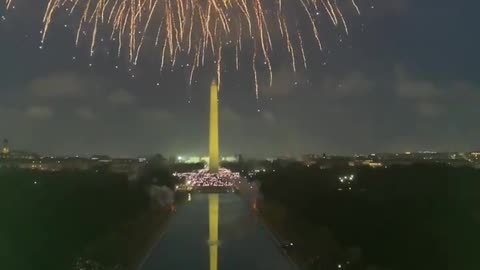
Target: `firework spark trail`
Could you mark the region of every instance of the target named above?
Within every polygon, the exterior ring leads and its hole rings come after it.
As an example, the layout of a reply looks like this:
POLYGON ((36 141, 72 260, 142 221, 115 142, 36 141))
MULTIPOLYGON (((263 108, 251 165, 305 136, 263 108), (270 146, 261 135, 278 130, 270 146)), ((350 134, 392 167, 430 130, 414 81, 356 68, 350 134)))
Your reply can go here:
POLYGON ((298 32, 298 38, 300 43, 300 47, 302 55, 304 66, 305 69, 307 69, 307 61, 304 48, 303 43, 303 39, 301 35, 301 32, 298 32))
POLYGON ((252 67, 254 75, 254 79, 255 91, 256 98, 258 101, 259 97, 259 88, 257 72, 255 60, 256 60, 256 51, 255 49, 253 54, 252 61, 252 67))
POLYGON ((140 51, 144 41, 147 29, 150 24, 151 19, 156 6, 158 2, 158 0, 155 0, 155 2, 148 17, 147 24, 146 22, 145 26, 143 30, 143 34, 140 43, 139 47, 138 47, 134 63, 134 65, 137 65, 137 63, 140 51))
POLYGON ((240 47, 238 42, 237 45, 235 47, 235 59, 236 69, 238 72, 239 68, 239 49, 240 47))
POLYGON ((220 90, 221 80, 221 71, 222 55, 222 51, 223 47, 221 46, 220 45, 219 50, 217 64, 217 79, 218 87, 220 90))
POLYGON ((357 14, 360 15, 361 15, 361 12, 359 7, 357 3, 356 4, 356 0, 352 0, 352 4, 356 10, 357 14))
MULTIPOLYGON (((94 54, 100 38, 106 35, 117 45, 117 55, 126 54, 131 64, 136 65, 141 58, 141 53, 147 45, 158 49, 161 61, 160 70, 167 68, 173 69, 180 59, 187 62, 190 68, 189 81, 191 85, 195 71, 201 66, 216 63, 217 78, 220 85, 222 68, 228 61, 222 58, 234 53, 235 68, 239 70, 239 58, 245 49, 253 54, 252 65, 254 73, 255 91, 258 99, 258 82, 257 63, 262 62, 269 75, 269 85, 273 84, 272 59, 273 51, 286 50, 290 54, 292 70, 297 71, 297 55, 303 59, 303 67, 307 70, 307 57, 304 46, 306 41, 314 40, 322 51, 322 41, 320 36, 321 18, 325 17, 336 27, 342 28, 345 34, 349 34, 344 7, 348 5, 360 16, 359 0, 242 0, 44 0, 46 5, 43 20, 41 43, 45 43, 51 26, 60 14, 65 13, 78 20, 75 41, 77 47, 84 36, 89 43, 90 55, 94 54), (305 21, 310 25, 309 29, 299 29, 297 25, 303 25, 305 21), (274 34, 279 33, 280 37, 274 34)), ((14 1, 23 0, 4 0, 7 9, 12 9, 14 1)))
POLYGON ((6 0, 6 7, 8 10, 11 6, 13 2, 13 0, 6 0))

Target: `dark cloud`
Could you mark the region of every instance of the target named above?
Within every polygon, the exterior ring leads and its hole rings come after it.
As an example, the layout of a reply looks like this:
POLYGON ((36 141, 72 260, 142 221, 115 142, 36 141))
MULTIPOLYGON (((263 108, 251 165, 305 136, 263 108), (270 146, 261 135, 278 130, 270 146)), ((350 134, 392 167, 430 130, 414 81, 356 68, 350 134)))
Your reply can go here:
POLYGON ((86 90, 86 84, 84 83, 84 79, 73 73, 67 72, 62 73, 52 73, 45 77, 36 78, 31 81, 28 86, 33 95, 41 97, 50 98, 72 98, 79 97, 85 95, 86 90))
POLYGON ((276 118, 274 114, 270 111, 263 111, 262 114, 263 119, 267 122, 270 123, 272 123, 276 121, 276 118))
POLYGON ((383 1, 376 2, 378 1, 376 1, 371 4, 371 7, 378 8, 382 10, 382 12, 376 13, 374 13, 378 15, 383 14, 390 14, 392 13, 398 15, 403 15, 408 12, 410 4, 410 1, 406 0, 385 0, 383 1))
POLYGON ((324 77, 320 90, 322 94, 323 98, 326 98, 334 100, 338 100, 352 98, 356 98, 366 96, 372 92, 375 85, 375 81, 367 78, 364 73, 355 71, 339 78, 339 79, 329 76, 324 77))
POLYGON ((413 99, 431 99, 440 94, 438 89, 434 82, 425 80, 418 80, 410 79, 406 73, 400 68, 396 72, 396 81, 397 85, 396 90, 399 97, 413 99))
POLYGON ((237 123, 242 121, 242 117, 239 113, 235 111, 231 108, 229 107, 221 106, 220 111, 220 118, 222 122, 222 124, 233 123, 237 123))
POLYGON ((439 105, 434 103, 426 102, 422 102, 417 104, 417 108, 418 112, 421 116, 428 117, 438 117, 442 112, 442 107, 439 105))
POLYGON ((145 122, 148 126, 151 125, 163 125, 168 121, 173 120, 175 116, 171 113, 167 111, 161 109, 151 108, 147 108, 143 109, 139 109, 139 116, 141 120, 145 122))
POLYGON ((278 97, 287 96, 294 93, 295 87, 306 82, 307 78, 303 74, 299 73, 293 73, 290 66, 287 63, 278 70, 274 72, 273 76, 272 87, 266 86, 262 88, 262 94, 271 97, 278 97))
POLYGON ((25 111, 26 116, 34 119, 38 119, 42 120, 51 118, 53 115, 53 111, 50 107, 44 106, 39 106, 35 105, 26 109, 26 113, 25 111))
POLYGON ((91 108, 87 107, 80 107, 74 110, 75 115, 81 119, 86 120, 91 120, 95 119, 96 116, 94 112, 91 108))
POLYGON ((109 102, 114 105, 132 105, 135 101, 135 97, 126 90, 124 89, 119 89, 109 94, 107 98, 108 102, 109 102))

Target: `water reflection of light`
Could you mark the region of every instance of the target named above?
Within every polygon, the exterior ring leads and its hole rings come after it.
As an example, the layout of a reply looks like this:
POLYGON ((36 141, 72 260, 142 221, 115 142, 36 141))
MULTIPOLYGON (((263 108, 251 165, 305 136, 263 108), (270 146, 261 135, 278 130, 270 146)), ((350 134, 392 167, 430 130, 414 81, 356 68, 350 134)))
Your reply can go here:
POLYGON ((188 201, 191 201, 191 193, 188 193, 188 201))
POLYGON ((219 209, 219 198, 218 194, 209 194, 209 240, 210 266, 210 270, 218 270, 218 231, 219 209))

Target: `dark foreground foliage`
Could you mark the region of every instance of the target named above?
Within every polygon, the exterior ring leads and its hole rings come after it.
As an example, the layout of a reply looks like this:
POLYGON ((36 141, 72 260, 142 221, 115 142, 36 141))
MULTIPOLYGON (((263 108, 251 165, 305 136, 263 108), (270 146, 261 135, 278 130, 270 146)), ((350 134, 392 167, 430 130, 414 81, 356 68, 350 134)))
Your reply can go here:
POLYGON ((148 197, 140 185, 128 182, 126 176, 108 173, 86 172, 50 172, 28 171, 0 171, 0 203, 1 207, 0 238, 1 269, 71 269, 72 262, 90 243, 114 230, 117 226, 137 216, 139 212, 148 207, 148 197))
MULTIPOLYGON (((368 269, 374 266, 378 269, 480 269, 478 253, 480 249, 480 171, 470 168, 455 168, 442 165, 425 165, 397 166, 379 169, 363 168, 335 168, 324 170, 317 168, 294 165, 285 167, 278 167, 273 171, 258 175, 265 201, 275 202, 287 210, 286 222, 290 225, 289 230, 296 231, 306 243, 313 241, 311 237, 326 229, 341 249, 330 248, 327 256, 317 260, 312 256, 308 258, 311 269, 329 269, 341 266, 344 269, 368 269), (341 182, 339 177, 354 174, 354 180, 341 182), (300 230, 300 224, 310 224, 300 230)), ((310 244, 310 251, 326 244, 317 242, 310 244)))

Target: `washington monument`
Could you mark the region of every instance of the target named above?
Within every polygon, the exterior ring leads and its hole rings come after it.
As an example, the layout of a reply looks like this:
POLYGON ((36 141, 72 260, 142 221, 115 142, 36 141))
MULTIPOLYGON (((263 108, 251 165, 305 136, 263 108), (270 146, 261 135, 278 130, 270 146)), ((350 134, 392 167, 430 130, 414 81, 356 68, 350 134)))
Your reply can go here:
POLYGON ((213 173, 217 173, 219 169, 219 140, 218 117, 218 87, 217 83, 214 79, 211 84, 210 93, 210 116, 209 139, 209 171, 213 173))

